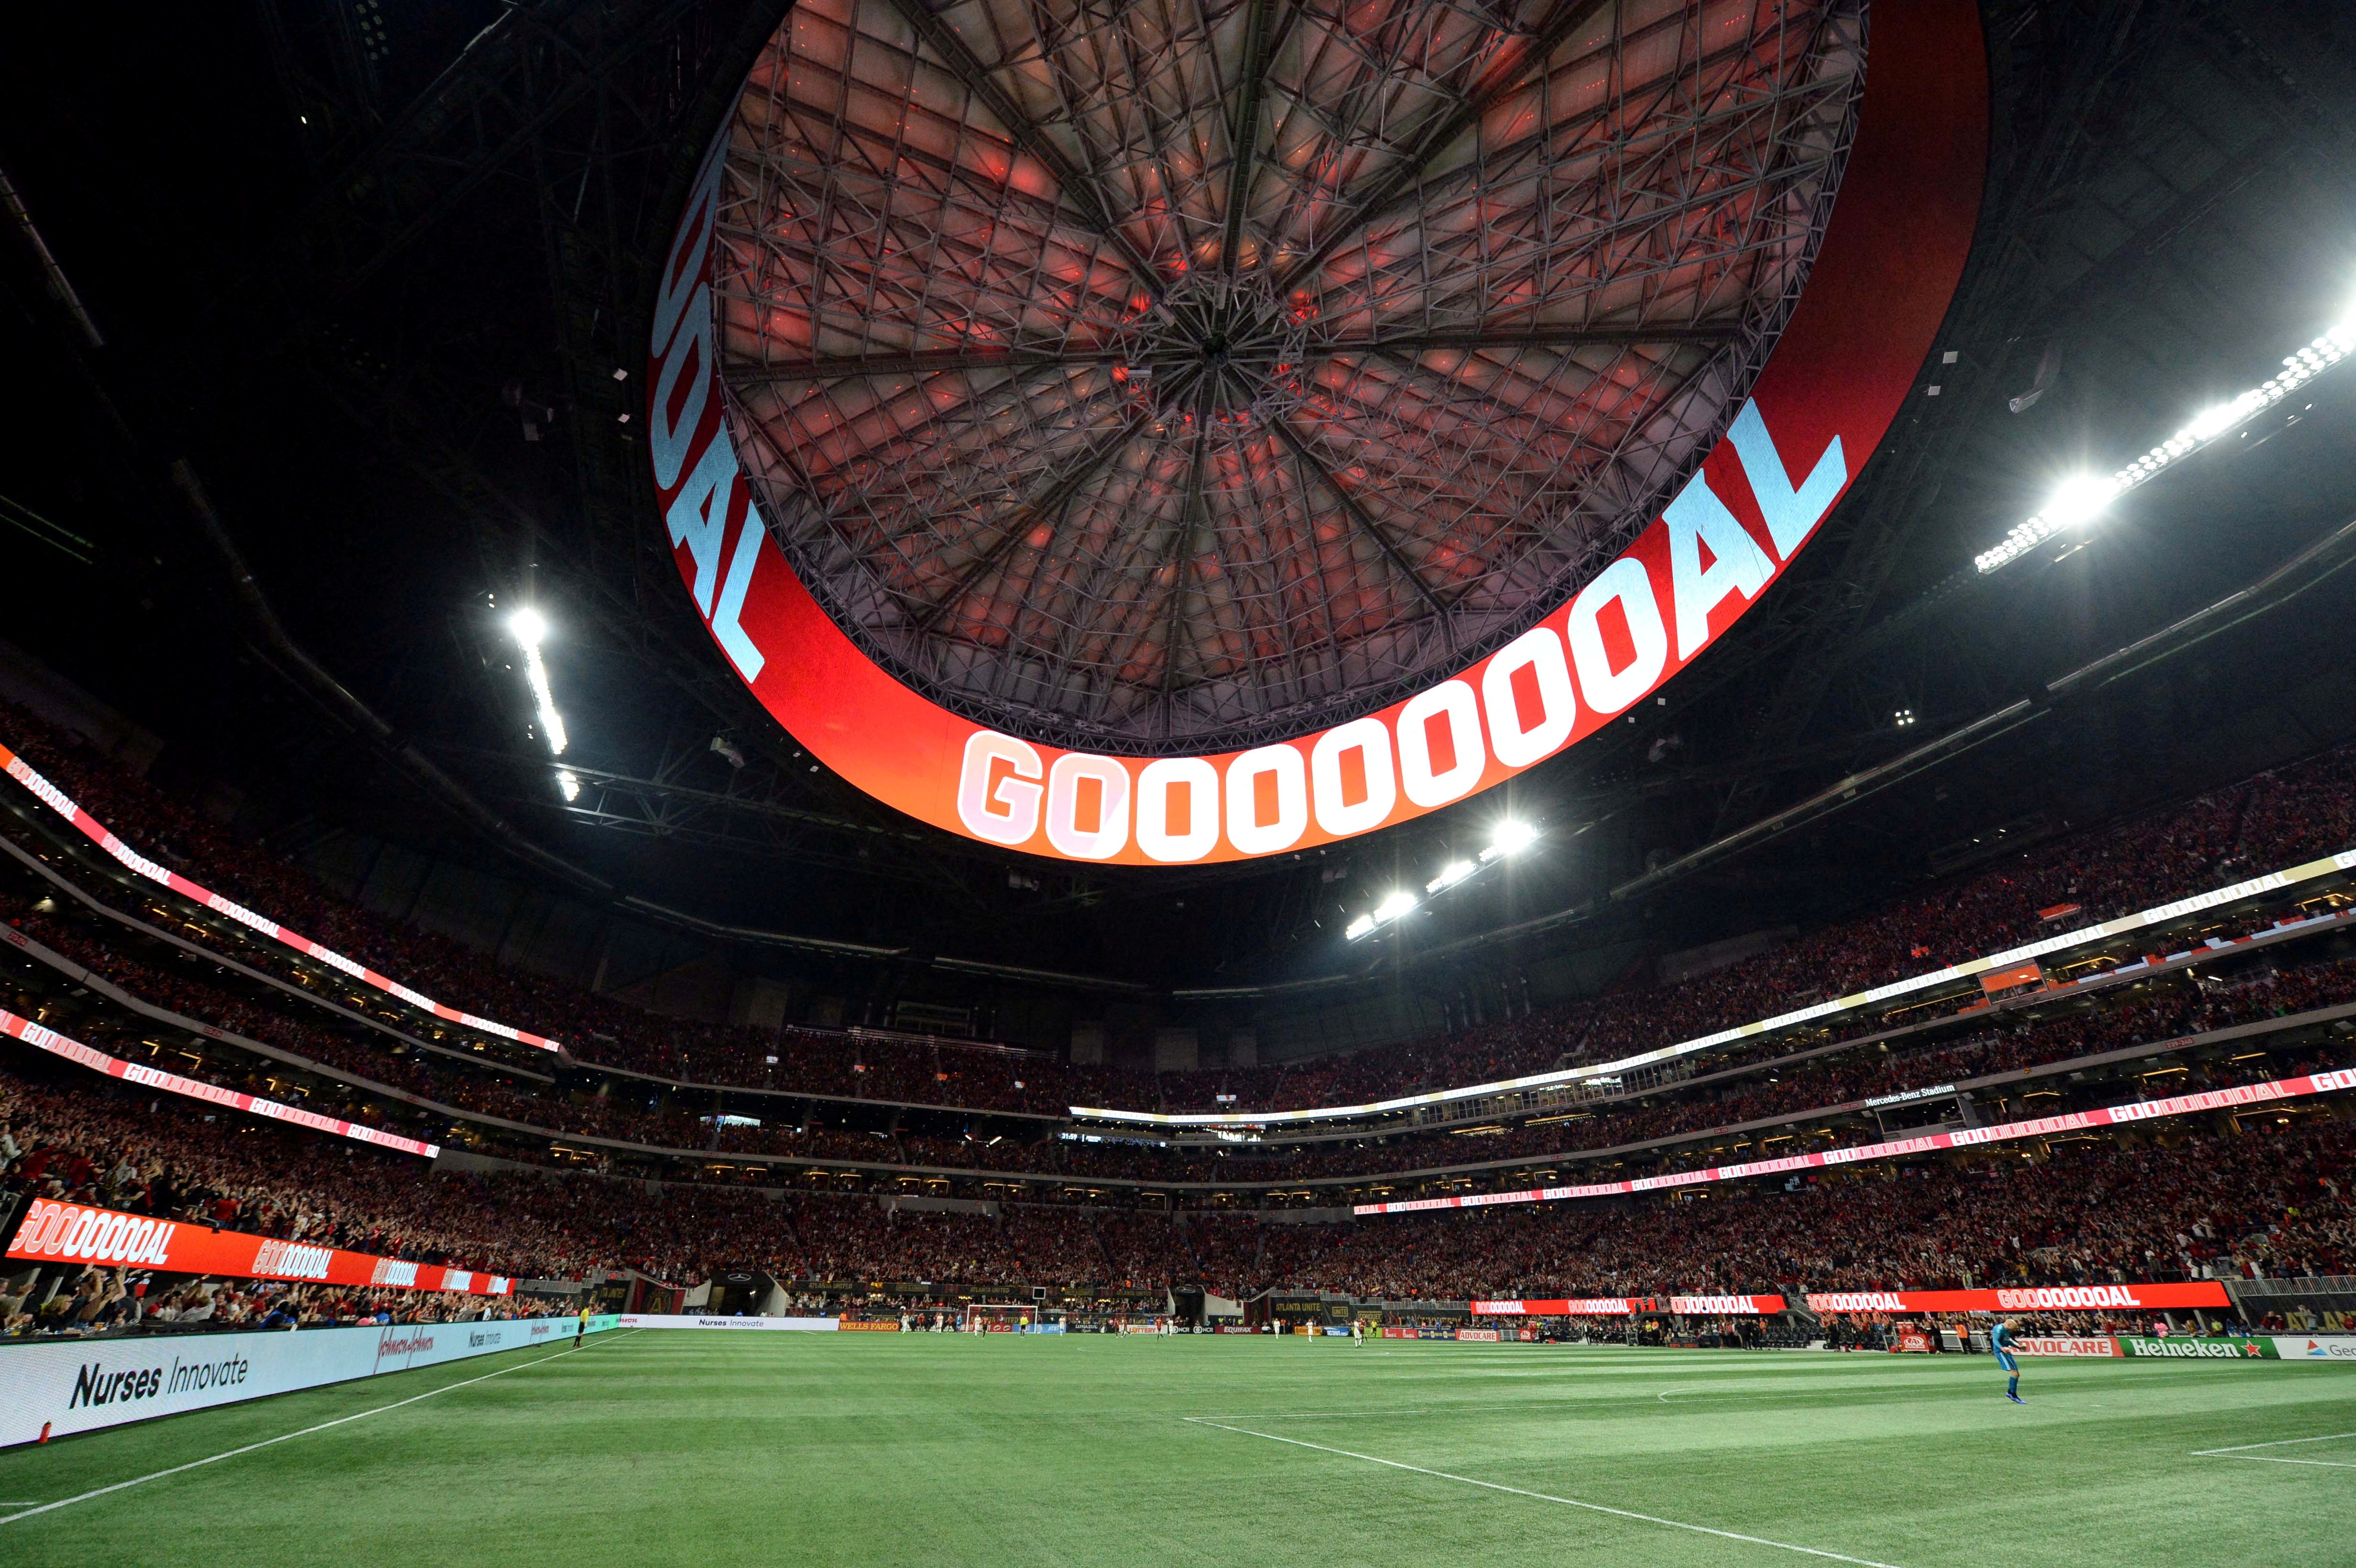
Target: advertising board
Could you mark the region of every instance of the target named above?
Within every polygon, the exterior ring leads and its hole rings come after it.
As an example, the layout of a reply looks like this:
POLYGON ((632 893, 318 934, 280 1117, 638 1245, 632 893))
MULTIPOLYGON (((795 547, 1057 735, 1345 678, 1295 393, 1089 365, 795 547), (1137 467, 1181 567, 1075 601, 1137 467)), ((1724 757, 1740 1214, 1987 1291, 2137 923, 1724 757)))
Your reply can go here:
POLYGON ((1878 446, 1912 392, 1959 279, 1977 216, 1987 155, 1987 82, 1976 8, 1959 0, 1915 0, 1876 13, 1854 143, 1804 293, 1724 437, 1622 555, 1519 637, 1403 702, 1297 739, 1240 752, 1147 757, 1070 752, 985 727, 903 684, 831 619, 769 532, 737 456, 760 440, 738 426, 721 371, 723 210, 734 207, 727 129, 713 139, 658 277, 647 370, 648 454, 676 567, 698 616, 755 699, 824 765, 872 796, 935 827, 1046 858, 1140 864, 1198 864, 1290 853, 1390 827, 1495 786, 1609 725, 1705 652, 1789 566, 1878 446))
POLYGON ((1928 1291, 1860 1291, 1810 1293, 1804 1297, 1811 1312, 1866 1312, 1991 1313, 2225 1307, 2231 1301, 2222 1283, 2206 1281, 1928 1291))
MULTIPOLYGON (((260 1332, 158 1336, 0 1344, 0 1447, 59 1436, 357 1379, 540 1345, 570 1346, 578 1320, 566 1317, 260 1332)), ((601 1332, 617 1326, 612 1317, 590 1318, 589 1332, 601 1332)))
POLYGON ((2018 1356, 2116 1359, 2121 1353, 2115 1339, 2107 1336, 2081 1337, 2026 1336, 2014 1339, 2009 1344, 2018 1356))
POLYGON ((7 1260, 147 1268, 163 1272, 240 1278, 310 1281, 342 1285, 503 1296, 512 1293, 512 1282, 502 1276, 215 1229, 209 1226, 135 1215, 50 1200, 30 1204, 5 1251, 7 1260))
POLYGON ((2121 1357, 2138 1359, 2237 1360, 2278 1360, 2279 1356, 2273 1339, 2265 1338, 2215 1338, 2187 1336, 2154 1337, 2122 1335, 2115 1337, 2121 1357))
POLYGON ((1510 1300, 1476 1300, 1469 1303, 1471 1315, 1478 1317, 1505 1316, 1627 1316, 1657 1309, 1656 1299, 1618 1296, 1595 1298, 1558 1298, 1510 1300))
POLYGON ((841 1329, 898 1332, 897 1321, 848 1323, 831 1317, 744 1317, 693 1315, 623 1314, 617 1323, 625 1328, 673 1328, 734 1331, 834 1331, 841 1329))
POLYGON ((1670 1297, 1670 1311, 1681 1315, 1749 1316, 1770 1316, 1783 1312, 1787 1304, 1781 1295, 1680 1295, 1670 1297))
POLYGON ((2315 1335, 2311 1336, 2274 1336, 2270 1340, 2279 1360, 2306 1361, 2329 1360, 2356 1362, 2356 1336, 2315 1335))

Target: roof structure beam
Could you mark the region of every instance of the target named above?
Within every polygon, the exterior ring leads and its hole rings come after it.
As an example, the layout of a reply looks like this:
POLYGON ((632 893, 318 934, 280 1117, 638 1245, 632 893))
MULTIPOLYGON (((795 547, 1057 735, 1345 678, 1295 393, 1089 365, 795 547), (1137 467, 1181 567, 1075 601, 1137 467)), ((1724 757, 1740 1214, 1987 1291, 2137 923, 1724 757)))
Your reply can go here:
POLYGON ((1164 627, 1163 661, 1160 695, 1164 735, 1170 731, 1170 712, 1175 683, 1179 635, 1182 626, 1192 534, 1201 517, 1205 464, 1208 435, 1207 411, 1210 398, 1206 389, 1198 398, 1197 429, 1185 495, 1180 508, 1171 547, 1172 580, 1164 627))
POLYGON ((1355 526, 1376 544, 1387 560, 1409 584, 1439 622, 1450 647, 1455 646, 1455 631, 1443 602, 1374 517, 1343 485, 1285 420, 1272 420, 1269 424, 1312 478, 1332 496, 1355 526))
POLYGON ((1152 264, 1121 229, 1113 207, 1094 174, 1075 162, 997 83, 991 71, 924 0, 891 0, 892 5, 938 58, 986 109, 1016 144, 1049 169, 1061 189, 1087 224, 1114 249, 1127 268, 1158 300, 1166 288, 1152 264))
MULTIPOLYGON (((1408 332, 1363 339, 1329 341, 1312 345, 1310 352, 1323 355, 1406 354, 1451 350, 1470 351, 1644 346, 1717 346, 1734 339, 1742 331, 1739 325, 1704 324, 1678 326, 1590 326, 1572 325, 1408 332)), ((1056 350, 919 350, 900 354, 830 356, 731 372, 738 385, 790 384, 851 378, 1023 369, 1075 364, 1119 363, 1130 357, 1130 350, 1105 347, 1056 350)), ((1229 354, 1231 364, 1278 359, 1283 349, 1244 349, 1229 354)))
POLYGON ((1739 325, 1697 324, 1690 325, 1601 327, 1569 325, 1518 329, 1507 326, 1401 333, 1365 340, 1316 343, 1312 351, 1329 354, 1375 354, 1394 355, 1451 350, 1469 351, 1645 346, 1718 346, 1737 338, 1742 330, 1739 325))
POLYGON ((1274 292, 1281 299, 1322 267, 1342 245, 1415 186, 1441 153, 1474 127, 1494 106, 1524 85, 1531 69, 1541 67, 1555 47, 1604 9, 1611 0, 1559 0, 1534 34, 1513 68, 1496 77, 1486 90, 1476 90, 1418 136, 1406 155, 1372 187, 1279 282, 1274 292))
POLYGON ((1247 53, 1240 86, 1242 95, 1235 124, 1230 128, 1231 165, 1226 207, 1220 263, 1224 274, 1232 279, 1238 272, 1241 242, 1248 202, 1258 171, 1261 148, 1260 124, 1268 73, 1280 44, 1280 37, 1271 36, 1271 15, 1280 3, 1287 9, 1281 31, 1288 31, 1299 10, 1298 0, 1252 0, 1247 22, 1247 53))
POLYGON ((1061 515, 1066 506, 1139 432, 1154 414, 1150 404, 1134 414, 1116 433, 1086 452, 1079 461, 1033 496, 1016 503, 995 525, 1001 536, 969 565, 948 592, 917 616, 918 628, 928 631, 1001 563, 1023 534, 1023 525, 1032 517, 1047 514, 1061 515))

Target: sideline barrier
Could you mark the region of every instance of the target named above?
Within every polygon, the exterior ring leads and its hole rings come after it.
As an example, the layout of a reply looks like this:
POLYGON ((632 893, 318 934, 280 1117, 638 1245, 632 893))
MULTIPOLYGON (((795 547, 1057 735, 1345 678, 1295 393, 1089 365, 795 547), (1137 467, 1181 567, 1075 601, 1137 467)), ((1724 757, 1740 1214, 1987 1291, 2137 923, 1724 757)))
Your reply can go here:
POLYGON ((446 1006, 192 881, 135 850, 7 746, 0 742, 0 769, 59 815, 113 859, 139 876, 199 903, 273 940, 334 968, 362 984, 448 1021, 552 1052, 562 1049, 556 1040, 519 1029, 446 1006))
POLYGON ((348 1286, 457 1292, 483 1296, 506 1296, 512 1292, 512 1280, 502 1276, 215 1229, 204 1224, 157 1219, 43 1199, 32 1204, 5 1252, 7 1260, 148 1268, 168 1273, 323 1283, 348 1286))
POLYGON ((899 1331, 897 1323, 845 1323, 837 1317, 777 1317, 705 1316, 688 1314, 660 1315, 623 1313, 616 1321, 624 1328, 673 1328, 753 1331, 835 1331, 839 1328, 899 1331))
POLYGON ((347 1121, 112 1056, 0 1008, 0 1034, 12 1035, 36 1049, 127 1083, 240 1110, 339 1136, 429 1158, 439 1157, 440 1146, 384 1132, 366 1125, 347 1121))
POLYGON ((2115 1337, 2119 1356, 2130 1359, 2208 1360, 2278 1360, 2278 1355, 2271 1338, 2154 1337, 2122 1335, 2115 1337))
MULTIPOLYGON (((59 1436, 531 1346, 571 1342, 580 1320, 567 1317, 58 1341, 0 1345, 0 1447, 59 1436)), ((588 1318, 588 1332, 603 1332, 617 1326, 611 1316, 588 1318)))
POLYGON ((2179 1282, 1928 1291, 1858 1291, 1806 1294, 1805 1302, 1812 1312, 1861 1312, 1981 1313, 2229 1307, 2233 1305, 2223 1285, 2214 1280, 2179 1282))
POLYGON ((1733 1316, 1772 1316, 1785 1310, 1786 1299, 1779 1295, 1685 1295, 1667 1297, 1665 1307, 1661 1297, 1625 1297, 1500 1300, 1473 1300, 1467 1305, 1473 1316, 1628 1316, 1663 1312, 1683 1315, 1733 1316))
MULTIPOLYGON (((2232 1110, 2356 1088, 2356 1070, 2341 1069, 2323 1072, 2016 1122, 1629 1180, 1355 1205, 1354 1216, 1417 1212, 1604 1197, 1826 1168, 1855 1162, 1966 1147, 2216 1110, 2232 1110)), ((1838 1310, 1894 1310, 1887 1307, 1835 1308, 1838 1310)))
POLYGON ((2270 1338, 2278 1358, 2285 1360, 2336 1360, 2356 1362, 2356 1335, 2277 1335, 2270 1338))

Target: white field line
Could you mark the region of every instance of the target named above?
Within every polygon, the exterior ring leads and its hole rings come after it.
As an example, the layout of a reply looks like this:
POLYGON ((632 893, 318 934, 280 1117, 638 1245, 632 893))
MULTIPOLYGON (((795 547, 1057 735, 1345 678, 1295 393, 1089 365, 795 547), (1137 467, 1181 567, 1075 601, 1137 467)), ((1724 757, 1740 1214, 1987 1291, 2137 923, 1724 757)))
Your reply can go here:
POLYGON ((1196 1417, 1184 1417, 1188 1423, 1355 1459, 1490 1490, 1552 1503, 1632 1520, 1871 1568, 1896 1568, 1889 1564, 1825 1550, 1637 1512, 1591 1502, 1507 1486, 1280 1435, 1257 1432, 1196 1417))
POLYGON ((444 1393, 573 1354, 584 1347, 575 1347, 438 1388, 410 1398, 354 1413, 196 1460, 93 1489, 58 1501, 25 1508, 23 1511, 0 1517, 1 1526, 271 1446, 275 1445, 400 1408, 444 1393))
POLYGON ((2356 1463, 2307 1460, 2272 1456, 2250 1454, 2229 1454, 2217 1456, 2241 1460, 2276 1463, 2328 1467, 2340 1467, 2356 1469, 2356 1463))
POLYGON ((2280 1440, 2192 1452, 2194 1456, 2210 1456, 2243 1453, 2253 1449, 2339 1440, 2356 1437, 2356 1431, 2351 1433, 2280 1440))

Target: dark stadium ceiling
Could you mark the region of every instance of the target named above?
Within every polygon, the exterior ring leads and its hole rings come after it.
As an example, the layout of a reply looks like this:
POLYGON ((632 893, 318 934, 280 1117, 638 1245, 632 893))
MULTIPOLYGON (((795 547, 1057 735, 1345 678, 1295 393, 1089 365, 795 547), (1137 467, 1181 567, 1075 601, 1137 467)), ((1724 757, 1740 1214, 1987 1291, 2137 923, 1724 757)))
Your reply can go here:
POLYGON ((1797 298, 1838 181, 1864 57, 1859 5, 1642 3, 1229 0, 1133 6, 805 0, 760 55, 734 112, 717 280, 723 366, 774 533, 853 640, 927 695, 1001 729, 1076 745, 1241 747, 1396 700, 1524 631, 1626 545, 1730 418, 1797 298))
MULTIPOLYGON (((686 603, 647 489, 637 428, 648 276, 690 169, 776 32, 781 12, 689 0, 562 0, 404 8, 267 0, 125 31, 102 13, 49 10, 0 51, 0 159, 104 339, 80 338, 17 232, 0 233, 0 350, 38 392, 0 435, 0 570, 14 589, 4 631, 170 739, 164 776, 248 809, 284 846, 353 828, 578 890, 546 853, 620 891, 749 927, 1159 986, 1226 986, 1363 968, 1338 930, 1395 885, 1419 886, 1510 810, 1546 834, 1515 871, 1436 901, 1393 971, 1417 985, 1627 936, 1666 946, 1835 911, 1978 852, 2302 753, 2356 731, 2347 572, 2102 690, 1842 811, 1626 901, 1610 892, 2229 595, 2356 517, 2356 372, 2317 381, 2313 403, 2145 488, 2059 562, 2040 554, 1982 580, 1969 565, 2074 469, 2114 464, 2247 385, 2356 304, 2356 28, 2340 6, 2118 0, 1985 5, 1997 101, 1987 219, 1939 356, 1802 563, 1655 706, 1499 791, 1321 858, 1169 873, 1044 866, 918 827, 819 770, 744 697, 686 603), (583 793, 560 796, 491 597, 540 603, 583 793), (191 461, 292 644, 275 642, 168 477, 175 456, 191 461), (1590 911, 1538 937, 1483 934, 1590 911)), ((1002 373, 1014 435, 1066 418, 1061 436, 1002 442, 1005 473, 1039 480, 1115 415, 1114 366, 1197 387, 1194 407, 1139 401, 1168 428, 1101 469, 1153 497, 1163 547, 1196 541, 1272 471, 1301 517, 1320 507, 1353 543, 1332 561, 1369 626, 1355 671, 1318 664, 1286 611, 1140 578, 1128 588, 1180 611, 1176 691, 1225 658, 1301 671, 1298 687, 1194 708, 1171 724, 1243 725, 1415 669, 1442 624, 1408 580, 1468 599, 1468 640, 1533 605, 1608 508, 1456 582, 1433 553, 1494 539, 1509 498, 1549 495, 1552 455, 1495 454, 1499 487, 1458 513, 1380 514, 1410 575, 1338 508, 1351 463, 1444 464, 1427 482, 1462 485, 1511 400, 1622 368, 1623 397, 1736 352, 1691 339, 1331 354, 1301 386, 1377 406, 1299 432, 1338 490, 1235 421, 1248 365, 1207 394, 1201 343, 1134 347, 1099 318, 1107 360, 1083 362, 1055 326, 1056 364, 1002 373), (1478 361, 1554 376, 1444 389, 1430 378, 1478 361)), ((1084 561, 1086 531, 977 505, 958 526, 899 501, 908 567, 864 603, 914 666, 986 701, 1021 700, 1009 606, 1119 636, 1119 594, 1062 601, 1005 581, 993 546, 1030 568, 1084 561)), ((1239 208, 1215 174, 1226 144, 1198 135, 1197 208, 1173 201, 1139 256, 1172 292, 1199 242, 1283 241, 1277 172, 1239 208)), ((1614 304, 1415 319, 1430 331, 1623 319, 1647 332, 1772 320, 1768 297, 1662 291, 1614 304)), ((1050 144, 1162 168, 1141 138, 1233 93, 1181 69, 1188 52, 1132 27, 1125 80, 1157 84, 1154 114, 1050 144)), ((1166 622, 1099 657, 1082 708, 1037 720, 1161 726, 1166 622)), ((972 351, 886 328, 929 302, 990 302, 974 272, 925 289, 820 342, 776 333, 770 356, 972 351)), ((848 411, 896 372, 769 389, 848 411)), ((1135 264, 1069 213, 1049 228, 1124 280, 1135 264)), ((938 16, 978 56, 1018 47, 969 7, 938 16)), ((926 10, 862 4, 902 58, 926 10)), ((1275 5, 1261 19, 1298 59, 1318 12, 1275 5)), ((1388 8, 1439 45, 1471 13, 1388 8)), ((940 83, 948 130, 983 123, 953 70, 940 83)), ((1308 345, 1396 324, 1301 322, 1308 345)), ((990 464, 942 462, 926 483, 981 484, 990 464)), ((930 369, 923 383, 979 389, 983 371, 930 369)), ((1050 123, 1055 88, 1026 78, 1029 111, 1050 123)), ((1407 137, 1430 103, 1383 109, 1407 137)), ((1359 206, 1379 186, 1336 168, 1359 206)))

